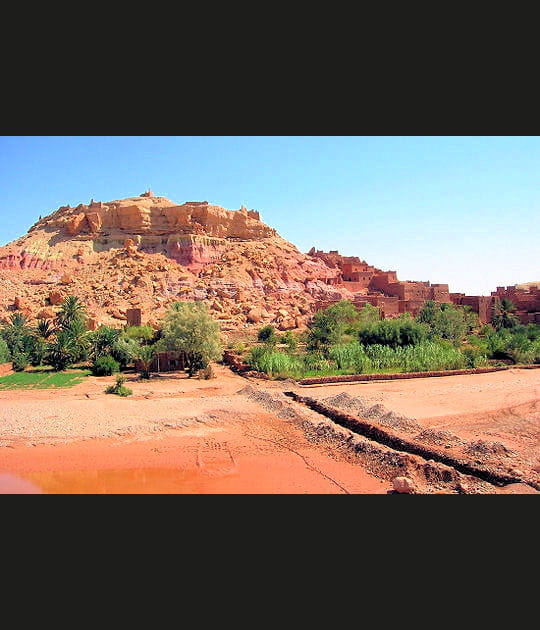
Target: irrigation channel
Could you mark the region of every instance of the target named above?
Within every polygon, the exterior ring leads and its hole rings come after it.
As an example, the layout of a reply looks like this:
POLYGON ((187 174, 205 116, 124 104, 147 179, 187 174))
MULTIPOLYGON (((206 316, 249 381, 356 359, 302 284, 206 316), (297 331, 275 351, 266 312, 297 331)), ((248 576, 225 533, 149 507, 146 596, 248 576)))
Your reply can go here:
POLYGON ((374 423, 365 418, 348 414, 335 407, 309 397, 302 396, 292 391, 284 391, 284 395, 305 406, 358 435, 364 436, 370 440, 399 452, 415 455, 432 462, 438 462, 459 472, 500 487, 515 483, 523 483, 540 492, 540 483, 536 480, 527 475, 519 476, 499 469, 495 466, 482 464, 468 459, 448 454, 411 439, 403 438, 392 431, 374 423))

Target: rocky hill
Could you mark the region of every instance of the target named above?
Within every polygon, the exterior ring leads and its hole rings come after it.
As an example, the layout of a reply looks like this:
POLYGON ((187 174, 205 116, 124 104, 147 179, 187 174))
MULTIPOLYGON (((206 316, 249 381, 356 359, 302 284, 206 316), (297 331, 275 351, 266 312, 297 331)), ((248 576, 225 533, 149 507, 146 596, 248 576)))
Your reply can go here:
POLYGON ((540 289, 540 281, 532 281, 530 282, 523 283, 521 284, 517 284, 516 287, 518 289, 528 290, 532 288, 536 288, 540 289))
POLYGON ((36 222, 24 236, 0 248, 0 320, 18 309, 33 318, 54 316, 56 305, 68 294, 79 296, 86 304, 94 327, 102 324, 123 325, 128 308, 141 308, 143 322, 157 323, 171 302, 178 300, 204 300, 225 331, 258 327, 267 322, 282 330, 301 328, 319 300, 353 297, 344 286, 331 286, 340 272, 320 258, 302 253, 260 220, 259 212, 243 208, 231 211, 204 201, 179 204, 146 191, 139 196, 107 202, 92 202, 74 207, 64 206, 36 222))

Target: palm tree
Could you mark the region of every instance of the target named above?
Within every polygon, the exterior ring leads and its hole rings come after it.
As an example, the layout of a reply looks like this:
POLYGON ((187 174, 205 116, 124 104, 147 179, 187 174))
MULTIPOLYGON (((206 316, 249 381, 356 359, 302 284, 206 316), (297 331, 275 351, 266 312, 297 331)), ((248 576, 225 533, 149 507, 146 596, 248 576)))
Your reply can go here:
POLYGON ((15 313, 10 316, 10 321, 3 324, 2 329, 0 332, 10 350, 11 354, 19 352, 24 353, 27 349, 32 334, 32 330, 28 323, 27 317, 20 313, 15 313))
POLYGON ((156 349, 152 346, 140 346, 140 347, 135 357, 138 361, 141 372, 141 379, 150 379, 150 368, 156 354, 156 349))
POLYGON ((86 308, 84 304, 80 302, 76 296, 67 296, 62 303, 58 314, 56 320, 57 325, 62 328, 67 328, 75 320, 85 321, 86 317, 86 308))
POLYGON ((47 345, 47 339, 55 333, 55 329, 47 319, 39 319, 36 325, 32 330, 31 342, 29 345, 29 350, 28 352, 31 365, 35 367, 42 365, 47 355, 48 350, 47 345))
POLYGON ((86 358, 89 345, 89 334, 83 321, 80 319, 75 318, 68 324, 63 327, 62 331, 66 333, 71 339, 76 349, 74 360, 78 361, 86 358))
POLYGON ((89 334, 89 338, 91 346, 91 351, 90 353, 93 360, 97 360, 101 356, 111 354, 114 344, 120 339, 120 330, 107 326, 102 326, 89 334))
POLYGON ((55 332, 54 328, 48 320, 44 319, 39 319, 35 328, 34 331, 37 336, 43 339, 47 339, 55 332))
POLYGON ((56 340, 48 344, 47 361, 57 372, 63 370, 71 364, 73 363, 78 352, 78 349, 73 339, 70 335, 68 331, 61 330, 56 333, 56 340))
POLYGON ((503 298, 495 303, 495 312, 492 319, 492 323, 497 330, 504 328, 512 328, 519 325, 519 318, 512 313, 517 309, 511 301, 506 298, 503 298))

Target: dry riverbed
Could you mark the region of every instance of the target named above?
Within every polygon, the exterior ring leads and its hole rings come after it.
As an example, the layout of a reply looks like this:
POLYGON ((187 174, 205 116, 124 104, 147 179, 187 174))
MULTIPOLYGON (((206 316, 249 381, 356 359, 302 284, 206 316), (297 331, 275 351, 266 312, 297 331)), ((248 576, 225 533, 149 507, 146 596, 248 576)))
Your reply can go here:
POLYGON ((113 492, 224 493, 390 493, 392 480, 365 466, 343 449, 304 430, 315 412, 300 408, 292 413, 287 406, 262 404, 265 394, 278 399, 286 389, 323 400, 344 393, 414 419, 423 426, 448 431, 467 439, 497 440, 538 467, 539 422, 538 409, 540 375, 538 370, 512 370, 488 374, 327 386, 301 387, 293 383, 248 381, 222 366, 215 366, 217 378, 208 381, 189 379, 182 375, 164 375, 145 382, 132 375, 126 384, 135 394, 127 399, 102 393, 115 378, 87 377, 84 382, 69 389, 0 392, 0 492, 109 493, 113 492), (263 396, 247 395, 247 385, 263 396))

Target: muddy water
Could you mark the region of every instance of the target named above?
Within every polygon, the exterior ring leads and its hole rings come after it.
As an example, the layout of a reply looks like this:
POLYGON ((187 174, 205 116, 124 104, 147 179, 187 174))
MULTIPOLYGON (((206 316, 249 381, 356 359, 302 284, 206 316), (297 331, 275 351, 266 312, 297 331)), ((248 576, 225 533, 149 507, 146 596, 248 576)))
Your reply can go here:
MULTIPOLYGON (((83 470, 23 473, 18 479, 11 474, 11 492, 19 492, 16 487, 34 488, 34 492, 49 494, 204 494, 216 492, 216 482, 223 480, 196 470, 141 468, 137 469, 102 470, 83 470)), ((0 493, 6 492, 0 480, 0 493)), ((227 492, 226 488, 221 488, 219 492, 227 492)), ((6 484, 8 491, 10 486, 6 484)))
MULTIPOLYGON (((355 463, 328 456, 327 451, 301 441, 297 434, 293 434, 293 448, 285 448, 281 440, 245 435, 235 427, 220 431, 219 440, 211 436, 177 434, 149 440, 135 440, 119 442, 116 438, 51 445, 47 444, 32 446, 18 445, 0 450, 0 493, 93 494, 300 494, 338 493, 385 494, 391 486, 388 482, 374 477, 355 463)), ((267 424, 260 423, 252 430, 265 436, 274 436, 267 424)))
POLYGON ((0 494, 42 494, 43 492, 40 487, 29 481, 17 475, 6 473, 2 473, 0 476, 0 494))

